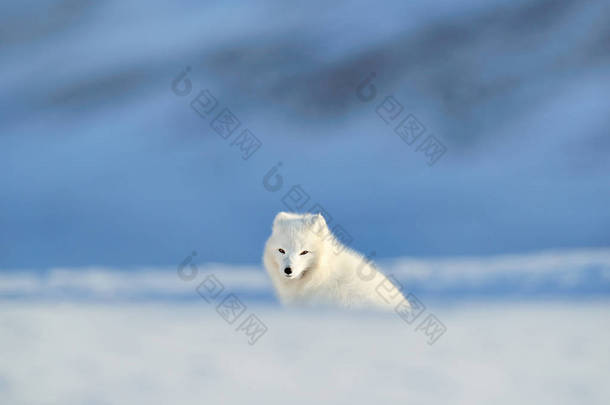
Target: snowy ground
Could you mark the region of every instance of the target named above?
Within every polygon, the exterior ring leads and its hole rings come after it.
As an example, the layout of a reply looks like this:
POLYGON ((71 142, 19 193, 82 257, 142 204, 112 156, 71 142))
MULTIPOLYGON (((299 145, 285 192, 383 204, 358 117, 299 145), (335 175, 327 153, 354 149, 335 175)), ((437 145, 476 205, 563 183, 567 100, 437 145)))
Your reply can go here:
POLYGON ((235 330, 240 321, 230 326, 203 300, 184 303, 106 303, 17 300, 5 300, 0 305, 0 404, 129 404, 308 403, 319 400, 329 403, 367 403, 394 399, 404 403, 424 403, 565 404, 610 404, 610 388, 607 383, 610 366, 610 307, 607 300, 582 302, 573 301, 533 302, 517 304, 485 301, 439 306, 433 311, 448 329, 433 345, 428 345, 426 336, 393 314, 345 313, 282 310, 272 305, 249 307, 268 327, 268 331, 252 346, 244 334, 235 330))

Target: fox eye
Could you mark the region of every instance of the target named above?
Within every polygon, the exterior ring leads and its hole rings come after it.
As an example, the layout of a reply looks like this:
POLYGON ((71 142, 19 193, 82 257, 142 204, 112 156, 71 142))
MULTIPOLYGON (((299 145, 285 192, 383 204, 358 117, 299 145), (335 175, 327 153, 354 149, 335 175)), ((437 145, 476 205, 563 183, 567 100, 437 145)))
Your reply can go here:
POLYGON ((300 255, 304 255, 310 252, 306 250, 305 250, 301 252, 300 255))
POLYGON ((280 248, 278 249, 280 253, 285 254, 285 253, 284 249, 280 248))

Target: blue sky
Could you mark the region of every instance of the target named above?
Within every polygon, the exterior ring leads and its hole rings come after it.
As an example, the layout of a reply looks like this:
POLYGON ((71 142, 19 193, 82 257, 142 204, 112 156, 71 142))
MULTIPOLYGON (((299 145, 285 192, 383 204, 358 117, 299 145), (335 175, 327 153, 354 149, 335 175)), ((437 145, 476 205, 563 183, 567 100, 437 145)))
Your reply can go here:
POLYGON ((124 266, 173 265, 195 248, 204 262, 257 263, 274 214, 287 208, 281 198, 297 184, 311 197, 303 210, 319 202, 352 237, 354 248, 386 258, 409 256, 480 255, 610 245, 610 141, 608 137, 608 101, 610 62, 604 44, 607 37, 602 3, 479 2, 475 1, 428 10, 424 5, 393 2, 373 10, 364 4, 341 4, 323 13, 314 2, 279 19, 270 17, 280 4, 254 10, 194 2, 191 9, 152 3, 136 21, 125 2, 109 2, 64 10, 44 1, 36 10, 7 4, 1 18, 8 34, 2 50, 0 109, 0 269, 95 265, 124 266), (389 95, 401 105, 400 119, 412 113, 427 131, 410 146, 394 132, 398 120, 388 124, 375 112, 389 95), (225 140, 210 125, 221 108, 229 108, 242 123, 239 129, 225 140), (189 102, 202 89, 209 89, 220 105, 205 119, 191 109, 189 102), (431 134, 446 147, 446 153, 431 167, 417 145, 431 134), (245 161, 235 139, 247 127, 263 145, 245 161), (188 65, 193 93, 181 98, 171 91, 171 82, 188 65), (265 174, 280 161, 283 189, 270 193, 262 185, 265 174), (364 103, 356 95, 357 85, 373 71, 376 99, 364 103))

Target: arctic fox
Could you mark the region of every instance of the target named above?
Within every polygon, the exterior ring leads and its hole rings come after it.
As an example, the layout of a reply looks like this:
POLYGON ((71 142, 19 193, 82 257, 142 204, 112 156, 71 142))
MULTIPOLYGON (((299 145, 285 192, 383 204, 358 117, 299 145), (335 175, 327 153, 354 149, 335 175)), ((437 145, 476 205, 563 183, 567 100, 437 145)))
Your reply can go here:
POLYGON ((410 305, 396 286, 361 255, 343 246, 331 233, 322 214, 303 214, 279 212, 273 222, 272 233, 266 243, 263 258, 263 262, 280 300, 284 304, 311 304, 334 305, 346 308, 372 308, 393 309, 400 304, 404 308, 410 305))

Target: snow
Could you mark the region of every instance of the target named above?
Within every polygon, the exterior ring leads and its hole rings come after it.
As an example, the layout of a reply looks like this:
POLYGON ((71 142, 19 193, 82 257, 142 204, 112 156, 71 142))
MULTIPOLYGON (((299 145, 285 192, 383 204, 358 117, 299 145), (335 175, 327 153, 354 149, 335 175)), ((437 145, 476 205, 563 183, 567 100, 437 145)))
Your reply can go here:
POLYGON ((285 310, 269 305, 247 307, 267 325, 268 331, 252 346, 245 335, 235 330, 238 322, 229 326, 208 303, 202 300, 185 303, 152 302, 146 303, 28 302, 11 300, 0 304, 0 345, 4 349, 0 362, 0 404, 98 404, 305 403, 365 403, 395 400, 405 403, 464 403, 607 404, 610 397, 607 375, 610 365, 610 308, 606 301, 503 303, 468 303, 434 308, 433 312, 447 327, 447 332, 430 346, 425 335, 393 314, 285 310))
POLYGON ((606 381, 610 364, 610 249, 604 248, 547 251, 500 256, 427 258, 404 257, 379 263, 386 273, 395 275, 404 286, 405 293, 414 293, 426 308, 409 324, 396 313, 342 312, 280 308, 275 301, 267 275, 260 266, 193 262, 198 272, 190 282, 179 278, 176 268, 57 268, 0 272, 0 347, 4 348, 0 363, 0 404, 64 404, 271 403, 363 403, 394 400, 404 403, 464 403, 607 404, 610 394, 606 381), (216 306, 233 293, 246 308, 230 325, 221 316, 216 306), (207 302, 196 292, 199 285, 212 274, 225 286, 221 294, 207 302), (266 333, 248 336, 241 326, 253 314, 266 326, 266 333), (437 319, 444 327, 428 329, 428 321, 437 319))

